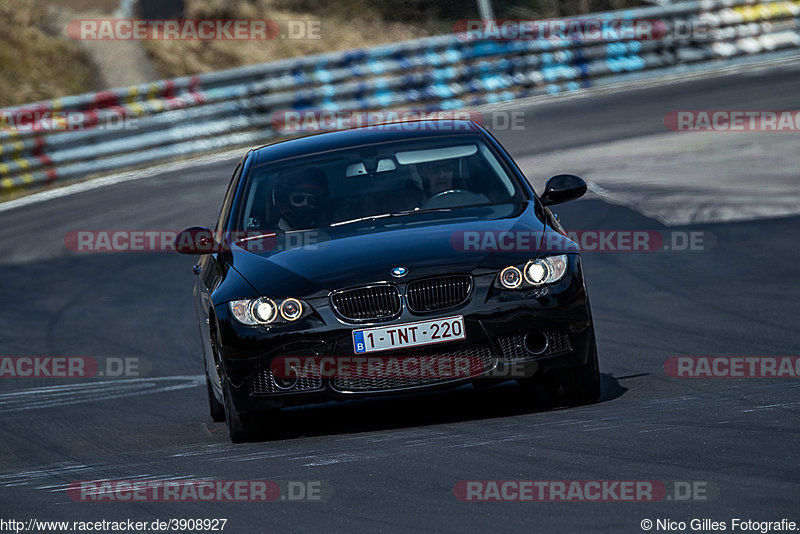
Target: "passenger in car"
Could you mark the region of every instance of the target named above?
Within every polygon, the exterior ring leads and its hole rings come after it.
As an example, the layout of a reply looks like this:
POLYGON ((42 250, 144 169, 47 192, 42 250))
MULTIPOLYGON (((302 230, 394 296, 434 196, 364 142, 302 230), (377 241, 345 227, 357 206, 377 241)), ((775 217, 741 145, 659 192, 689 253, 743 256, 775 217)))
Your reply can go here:
POLYGON ((445 191, 464 188, 456 183, 455 173, 456 161, 451 159, 423 163, 417 164, 417 170, 423 182, 424 190, 429 198, 445 191))

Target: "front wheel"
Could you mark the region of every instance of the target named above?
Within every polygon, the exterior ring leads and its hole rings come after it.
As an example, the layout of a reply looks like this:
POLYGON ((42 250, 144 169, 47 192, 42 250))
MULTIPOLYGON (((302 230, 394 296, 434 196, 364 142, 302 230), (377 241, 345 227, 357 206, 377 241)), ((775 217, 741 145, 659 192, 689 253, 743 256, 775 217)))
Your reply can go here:
POLYGON ((236 443, 248 442, 256 438, 259 430, 257 417, 253 414, 241 414, 236 411, 232 401, 228 385, 223 388, 224 396, 224 418, 226 422, 231 442, 236 443))
POLYGON ((214 422, 221 422, 225 421, 225 407, 216 398, 213 391, 211 381, 206 372, 206 382, 210 416, 214 422))
POLYGON ((596 402, 599 398, 601 394, 601 383, 599 369, 598 353, 594 333, 592 334, 591 344, 587 361, 585 364, 579 367, 563 371, 561 378, 561 385, 565 398, 569 404, 576 405, 590 404, 596 402))

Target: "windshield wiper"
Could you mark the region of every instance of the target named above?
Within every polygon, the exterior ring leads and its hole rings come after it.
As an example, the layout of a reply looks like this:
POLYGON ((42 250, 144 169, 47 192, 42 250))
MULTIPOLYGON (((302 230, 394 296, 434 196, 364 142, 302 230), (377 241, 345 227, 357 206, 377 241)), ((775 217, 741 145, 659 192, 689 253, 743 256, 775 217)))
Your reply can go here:
POLYGON ((277 237, 278 234, 274 232, 270 232, 251 236, 244 237, 236 241, 236 243, 248 242, 251 241, 264 239, 268 238, 277 237))
POLYGON ((314 228, 305 228, 301 229, 286 230, 280 229, 259 234, 249 235, 245 235, 240 238, 235 240, 236 243, 248 242, 250 241, 281 237, 290 234, 318 230, 314 228))
POLYGON ((439 208, 434 208, 422 209, 418 208, 413 210, 407 210, 395 213, 394 215, 405 215, 419 213, 424 213, 446 211, 452 211, 455 207, 443 207, 439 208))
POLYGON ((396 216, 399 214, 386 213, 384 214, 374 215, 363 217, 332 223, 328 226, 333 227, 354 223, 365 221, 374 220, 396 216))
POLYGON ((420 209, 419 208, 412 210, 406 210, 398 212, 367 216, 333 223, 328 226, 332 227, 366 221, 377 220, 386 218, 401 217, 414 214, 423 213, 447 211, 452 211, 453 207, 444 207, 442 208, 420 209))

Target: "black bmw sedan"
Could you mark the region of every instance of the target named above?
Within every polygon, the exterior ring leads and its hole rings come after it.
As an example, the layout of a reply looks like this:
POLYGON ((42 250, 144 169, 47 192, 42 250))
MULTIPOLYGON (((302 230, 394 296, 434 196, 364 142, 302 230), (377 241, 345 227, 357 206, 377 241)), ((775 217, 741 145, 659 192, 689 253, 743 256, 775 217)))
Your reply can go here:
POLYGON ((211 416, 216 421, 226 421, 232 442, 244 441, 279 424, 277 416, 282 407, 316 402, 514 380, 524 388, 542 388, 566 404, 592 403, 600 396, 599 368, 592 318, 579 252, 546 206, 581 197, 587 185, 575 175, 554 175, 538 197, 510 156, 490 133, 471 121, 433 120, 390 124, 311 135, 250 150, 236 167, 224 199, 215 231, 196 226, 180 233, 176 242, 177 251, 197 255, 195 292, 211 416))

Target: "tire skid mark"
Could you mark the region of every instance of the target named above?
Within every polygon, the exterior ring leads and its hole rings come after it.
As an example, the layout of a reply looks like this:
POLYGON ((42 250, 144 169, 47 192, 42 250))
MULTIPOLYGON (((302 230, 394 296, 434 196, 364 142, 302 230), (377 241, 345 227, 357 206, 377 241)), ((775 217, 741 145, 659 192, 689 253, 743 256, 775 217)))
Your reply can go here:
MULTIPOLYGON (((109 468, 121 468, 134 471, 146 466, 152 469, 152 464, 142 462, 124 465, 116 465, 56 464, 51 467, 13 473, 0 474, 0 487, 17 487, 30 486, 38 490, 45 490, 52 493, 67 491, 68 487, 78 479, 101 481, 108 481, 113 480, 107 476, 109 468), (69 482, 63 482, 64 478, 68 478, 69 482)), ((183 474, 178 475, 174 474, 166 475, 149 473, 129 474, 124 476, 125 480, 171 480, 198 479, 195 475, 183 474)), ((208 477, 200 477, 204 479, 208 477)))
POLYGON ((177 376, 83 382, 63 385, 38 387, 0 394, 0 413, 8 413, 78 404, 83 403, 117 399, 134 396, 160 393, 197 387, 205 384, 204 375, 183 375, 177 376))

